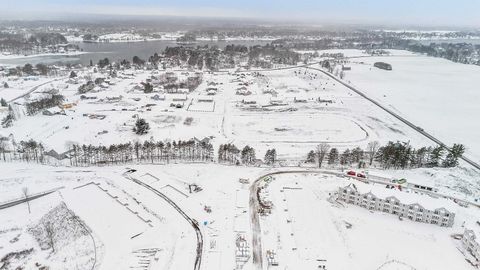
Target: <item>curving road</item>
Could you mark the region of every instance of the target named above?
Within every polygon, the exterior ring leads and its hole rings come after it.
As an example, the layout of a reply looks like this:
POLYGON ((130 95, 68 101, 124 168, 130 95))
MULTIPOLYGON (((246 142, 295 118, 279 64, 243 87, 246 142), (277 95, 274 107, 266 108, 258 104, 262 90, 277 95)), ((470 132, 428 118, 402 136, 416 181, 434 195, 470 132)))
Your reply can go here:
POLYGON ((198 222, 190 217, 173 201, 168 197, 156 189, 149 185, 139 180, 132 177, 126 173, 122 175, 129 180, 148 189, 163 199, 168 203, 188 221, 195 231, 197 239, 196 257, 193 269, 196 270, 200 270, 203 252, 203 236, 201 231, 198 225, 198 222))

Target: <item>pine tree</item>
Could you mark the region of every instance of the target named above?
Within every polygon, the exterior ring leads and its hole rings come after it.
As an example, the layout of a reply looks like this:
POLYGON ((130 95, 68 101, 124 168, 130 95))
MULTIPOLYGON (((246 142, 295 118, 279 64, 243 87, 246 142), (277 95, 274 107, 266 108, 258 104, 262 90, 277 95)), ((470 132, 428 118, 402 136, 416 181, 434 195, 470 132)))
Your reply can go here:
POLYGON ((329 153, 328 158, 328 164, 333 165, 331 164, 335 164, 338 160, 339 156, 339 152, 338 152, 337 148, 332 148, 329 153))
POLYGON ((269 165, 273 165, 275 163, 277 155, 275 149, 269 149, 271 150, 267 150, 264 158, 264 162, 269 165))
POLYGON ((458 164, 458 159, 462 156, 465 151, 465 149, 464 145, 460 144, 454 144, 450 150, 442 164, 443 167, 456 167, 458 164))
POLYGON ((150 128, 149 124, 144 120, 146 119, 139 118, 136 122, 134 127, 133 130, 137 135, 142 135, 147 134, 150 128))
POLYGON ((253 164, 256 158, 255 154, 255 150, 251 147, 247 145, 247 146, 244 147, 241 152, 241 157, 242 163, 246 164, 248 165, 253 164))
POLYGON ((340 157, 340 164, 343 165, 347 165, 351 164, 351 153, 349 149, 346 149, 342 154, 340 157))
POLYGON ((307 155, 307 157, 305 161, 307 163, 315 163, 315 159, 316 155, 314 150, 311 150, 307 155))
POLYGON ((438 167, 440 164, 441 159, 445 151, 445 149, 441 146, 437 146, 433 148, 428 158, 428 167, 438 167))

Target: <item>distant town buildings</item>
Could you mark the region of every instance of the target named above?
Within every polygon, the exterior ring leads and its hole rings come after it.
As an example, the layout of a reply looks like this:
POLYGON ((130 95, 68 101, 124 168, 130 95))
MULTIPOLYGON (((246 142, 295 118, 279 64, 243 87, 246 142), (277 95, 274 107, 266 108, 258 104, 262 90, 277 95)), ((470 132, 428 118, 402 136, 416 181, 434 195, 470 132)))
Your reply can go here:
MULTIPOLYGON (((379 194, 373 194, 371 191, 364 193, 359 192, 356 185, 351 184, 347 186, 339 188, 338 195, 338 199, 347 203, 359 206, 374 211, 379 211, 392 214, 401 217, 407 218, 413 221, 427 223, 445 227, 449 227, 453 226, 455 214, 442 207, 435 208, 434 210, 427 209, 419 203, 413 202, 411 203, 403 201, 403 202, 395 196, 388 194, 383 194, 386 196, 382 196, 379 194)), ((402 195, 409 195, 410 198, 412 194, 405 194, 401 192, 398 193, 403 197, 407 197, 402 195)), ((426 201, 431 198, 425 198, 426 201)))

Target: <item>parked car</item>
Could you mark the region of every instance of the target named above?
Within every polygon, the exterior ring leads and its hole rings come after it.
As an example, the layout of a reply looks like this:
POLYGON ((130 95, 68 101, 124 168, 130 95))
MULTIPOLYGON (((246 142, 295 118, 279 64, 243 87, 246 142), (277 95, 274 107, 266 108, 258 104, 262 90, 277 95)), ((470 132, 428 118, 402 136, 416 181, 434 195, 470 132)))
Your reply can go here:
POLYGON ((408 181, 404 178, 400 178, 402 179, 395 179, 391 182, 394 183, 396 183, 402 185, 400 184, 404 184, 408 181))
POLYGON ((356 176, 360 178, 367 178, 365 174, 361 173, 357 173, 357 175, 356 176))
POLYGON ((357 175, 355 171, 349 171, 348 170, 347 175, 352 176, 356 176, 357 175))

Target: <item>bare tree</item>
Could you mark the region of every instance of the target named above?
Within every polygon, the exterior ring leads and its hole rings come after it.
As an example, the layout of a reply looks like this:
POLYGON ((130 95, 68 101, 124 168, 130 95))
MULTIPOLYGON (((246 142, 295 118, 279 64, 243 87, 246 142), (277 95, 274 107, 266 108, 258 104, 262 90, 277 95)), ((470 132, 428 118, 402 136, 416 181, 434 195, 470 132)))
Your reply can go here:
POLYGON ((55 251, 55 232, 53 224, 51 221, 48 220, 43 223, 43 224, 45 232, 45 236, 47 240, 47 243, 54 253, 55 251))
POLYGON ((316 156, 318 163, 318 167, 321 168, 323 161, 330 148, 330 146, 326 143, 322 143, 318 145, 317 146, 316 152, 316 156))
POLYGON ((7 150, 7 144, 5 139, 4 138, 0 138, 0 151, 2 154, 4 162, 5 161, 6 161, 5 153, 7 150))
POLYGON ((367 150, 369 157, 369 165, 372 165, 374 159, 380 147, 380 143, 377 141, 371 141, 373 142, 369 142, 367 146, 367 150))
POLYGON ((22 189, 22 193, 23 193, 25 199, 28 206, 29 213, 31 213, 31 211, 29 201, 29 194, 28 189, 27 187, 23 187, 22 189))

